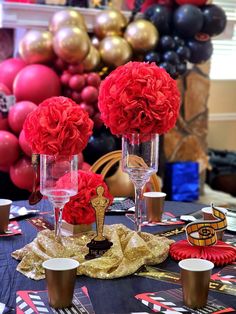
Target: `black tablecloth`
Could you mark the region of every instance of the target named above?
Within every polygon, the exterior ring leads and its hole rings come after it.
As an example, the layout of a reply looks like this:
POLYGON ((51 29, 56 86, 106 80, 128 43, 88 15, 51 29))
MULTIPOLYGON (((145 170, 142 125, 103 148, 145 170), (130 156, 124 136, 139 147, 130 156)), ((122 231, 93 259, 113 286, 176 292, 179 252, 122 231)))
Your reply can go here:
MULTIPOLYGON (((96 314, 103 314, 141 312, 151 312, 150 309, 134 298, 135 295, 140 293, 160 291, 180 287, 173 284, 138 276, 128 276, 124 278, 109 280, 104 280, 94 279, 83 276, 77 276, 76 287, 86 286, 88 290, 96 314)), ((4 303, 11 307, 15 308, 16 291, 21 290, 46 290, 46 285, 45 280, 41 280, 37 281, 29 279, 23 275, 16 271, 17 261, 11 257, 11 253, 17 249, 21 248, 34 239, 37 233, 37 229, 25 220, 20 220, 19 223, 21 227, 23 234, 10 237, 0 238, 0 302, 4 303)), ((174 213, 175 216, 179 216, 182 214, 188 214, 196 211, 203 207, 203 205, 188 203, 165 202, 165 210, 174 213)), ((133 223, 124 216, 119 215, 117 216, 107 216, 105 222, 107 224, 122 223, 133 229, 133 223)), ((208 294, 230 306, 235 306, 235 296, 228 295, 210 291, 208 294)), ((157 265, 157 267, 177 272, 179 272, 177 262, 169 258, 161 264, 157 265)), ((142 230, 154 233, 175 229, 177 225, 146 227, 142 230)), ((47 211, 51 209, 49 203, 45 200, 33 207, 43 211, 47 211)), ((28 202, 21 201, 14 203, 28 207, 28 202)), ((186 236, 182 234, 173 238, 177 240, 186 236)), ((216 267, 213 272, 219 271, 216 267)))

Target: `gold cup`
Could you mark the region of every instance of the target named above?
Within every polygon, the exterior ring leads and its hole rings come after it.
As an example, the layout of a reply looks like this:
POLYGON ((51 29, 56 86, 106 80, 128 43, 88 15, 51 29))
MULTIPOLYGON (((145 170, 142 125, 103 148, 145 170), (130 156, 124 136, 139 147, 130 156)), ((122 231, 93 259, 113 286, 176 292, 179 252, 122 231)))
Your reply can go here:
POLYGON ((50 306, 54 308, 64 308, 69 307, 72 303, 73 296, 76 277, 77 267, 79 266, 79 262, 73 259, 67 258, 53 258, 44 262, 42 265, 45 270, 46 279, 48 291, 48 297, 50 306))
POLYGON ((189 259, 185 259, 179 262, 180 270, 183 295, 183 301, 185 305, 192 309, 196 309, 204 307, 207 303, 211 271, 214 267, 214 265, 211 261, 195 258, 191 258, 189 259))
POLYGON ((12 202, 11 200, 5 199, 0 199, 0 234, 3 233, 4 233, 8 230, 9 218, 10 213, 10 209, 12 202))
MULTIPOLYGON (((201 210, 203 214, 203 218, 204 220, 208 220, 213 221, 211 220, 216 220, 217 218, 213 216, 212 211, 212 207, 205 207, 201 209, 201 210)), ((223 239, 224 231, 217 231, 216 234, 217 235, 217 239, 222 241, 223 239)), ((222 210, 226 215, 227 213, 227 209, 226 209, 222 207, 216 207, 216 208, 222 210)))
POLYGON ((160 192, 145 192, 143 195, 145 202, 146 216, 146 220, 149 222, 159 222, 162 220, 162 216, 164 207, 164 203, 166 195, 166 193, 160 192))

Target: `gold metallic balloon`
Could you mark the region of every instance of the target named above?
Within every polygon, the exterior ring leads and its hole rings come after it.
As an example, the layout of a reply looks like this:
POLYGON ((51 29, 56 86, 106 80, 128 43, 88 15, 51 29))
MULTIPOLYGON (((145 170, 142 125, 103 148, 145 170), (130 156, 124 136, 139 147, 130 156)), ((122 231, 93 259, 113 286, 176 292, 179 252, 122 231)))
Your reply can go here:
POLYGON ((94 36, 91 38, 91 43, 95 48, 99 49, 100 42, 98 38, 94 36))
POLYGON ((131 47, 127 41, 122 37, 118 36, 108 36, 101 41, 100 46, 100 51, 101 57, 105 64, 114 66, 116 67, 126 63, 127 62, 131 60, 132 55, 132 51, 131 47))
POLYGON ((145 52, 154 48, 158 42, 159 36, 158 32, 156 28, 152 23, 148 21, 143 19, 140 19, 133 22, 128 25, 124 34, 125 39, 129 42, 135 52, 145 52))
POLYGON ((89 52, 91 44, 87 33, 79 28, 77 27, 73 27, 67 26, 69 27, 64 27, 58 30, 55 34, 53 40, 53 45, 55 53, 63 60, 69 63, 73 63, 82 62, 85 58, 89 52))
POLYGON ((54 54, 52 42, 52 35, 50 32, 41 30, 30 30, 24 35, 19 44, 19 53, 22 59, 28 63, 30 64, 37 63, 45 63, 52 60, 55 55, 54 54))
POLYGON ((84 30, 87 30, 86 25, 84 18, 78 11, 72 9, 69 9, 65 10, 61 10, 56 12, 52 17, 49 23, 49 30, 54 33, 58 31, 61 28, 67 26, 75 26, 80 28, 84 30))
POLYGON ((94 47, 91 44, 90 50, 88 54, 85 59, 84 59, 82 63, 85 71, 91 71, 97 68, 100 63, 101 60, 99 51, 94 47))
POLYGON ((105 36, 116 35, 122 35, 123 31, 125 28, 127 24, 127 20, 125 16, 119 11, 115 9, 109 9, 103 11, 96 16, 95 21, 94 31, 96 35, 100 38, 104 38, 105 36))

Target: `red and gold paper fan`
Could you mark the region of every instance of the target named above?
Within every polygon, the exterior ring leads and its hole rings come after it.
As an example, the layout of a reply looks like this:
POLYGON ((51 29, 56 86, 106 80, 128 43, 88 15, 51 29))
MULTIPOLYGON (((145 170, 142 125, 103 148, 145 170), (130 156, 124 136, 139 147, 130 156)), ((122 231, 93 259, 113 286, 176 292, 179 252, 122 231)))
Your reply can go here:
POLYGON ((221 241, 217 241, 216 245, 210 246, 200 246, 192 245, 186 240, 181 240, 172 244, 170 248, 170 254, 172 258, 178 261, 188 258, 197 258, 206 259, 214 263, 215 266, 221 266, 232 263, 232 262, 236 261, 236 248, 233 247, 221 241))

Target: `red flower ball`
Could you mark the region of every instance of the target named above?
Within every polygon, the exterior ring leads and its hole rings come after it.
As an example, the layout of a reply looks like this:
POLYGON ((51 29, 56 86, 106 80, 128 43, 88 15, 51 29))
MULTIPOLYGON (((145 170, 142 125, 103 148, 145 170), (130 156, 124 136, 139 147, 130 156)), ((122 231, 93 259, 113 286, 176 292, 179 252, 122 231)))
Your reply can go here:
MULTIPOLYGON (((104 196, 109 199, 111 204, 113 200, 113 196, 109 192, 108 188, 104 181, 102 176, 88 171, 78 170, 78 194, 70 198, 69 202, 65 204, 63 211, 63 219, 67 222, 71 224, 89 224, 95 222, 95 212, 90 202, 92 197, 96 196, 96 188, 101 185, 104 189, 104 196)), ((67 174, 58 180, 57 185, 58 187, 63 188, 69 177, 67 174)))
POLYGON ((98 107, 101 113, 101 117, 105 125, 110 128, 111 132, 116 135, 123 135, 126 133, 153 133, 162 134, 174 127, 178 116, 180 105, 180 94, 177 88, 176 80, 175 82, 164 69, 158 67, 155 63, 135 62, 130 62, 117 68, 107 76, 105 80, 101 83, 100 88, 98 107))
POLYGON ((70 99, 65 97, 53 97, 44 101, 32 112, 26 118, 23 128, 25 132, 25 136, 31 147, 34 153, 52 155, 56 154, 67 155, 72 155, 79 154, 86 146, 89 138, 92 133, 93 123, 86 112, 78 105, 70 99))

